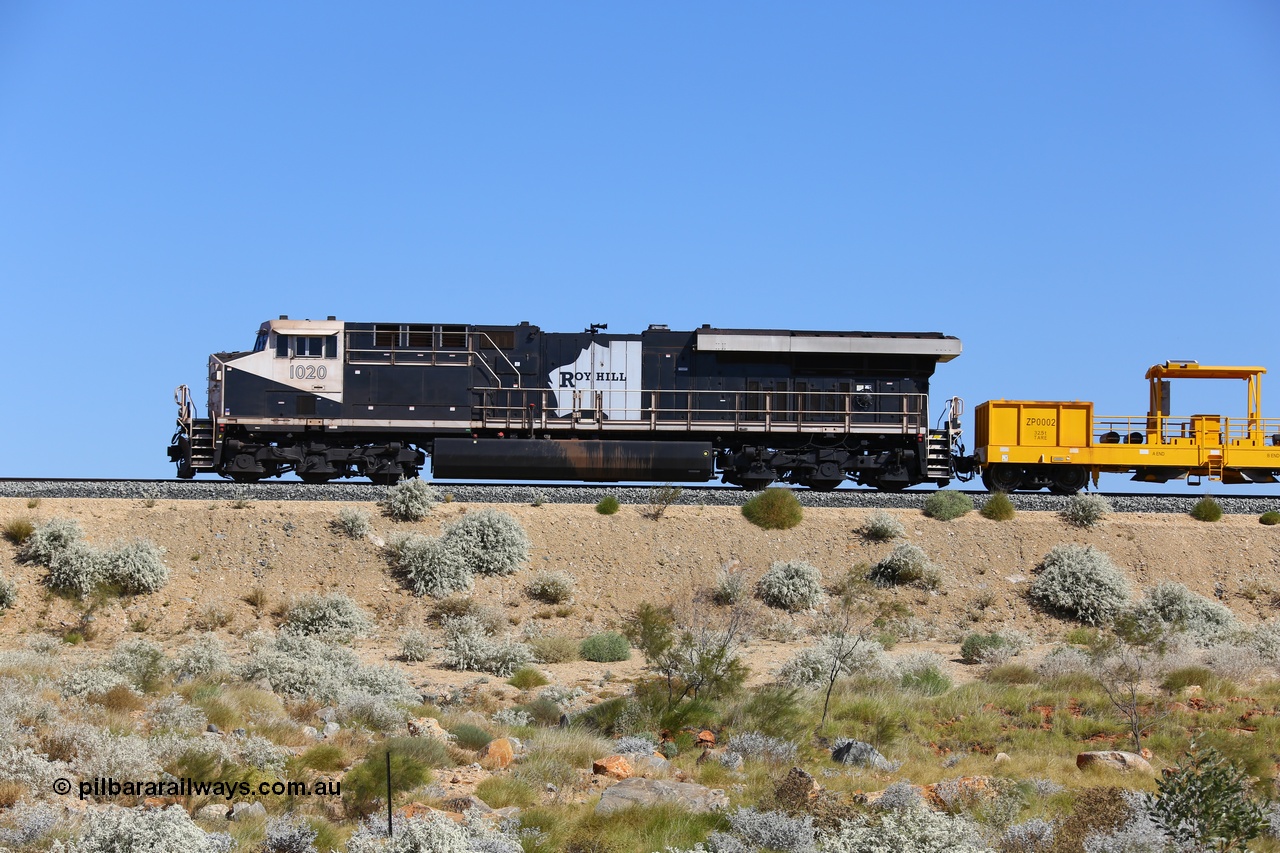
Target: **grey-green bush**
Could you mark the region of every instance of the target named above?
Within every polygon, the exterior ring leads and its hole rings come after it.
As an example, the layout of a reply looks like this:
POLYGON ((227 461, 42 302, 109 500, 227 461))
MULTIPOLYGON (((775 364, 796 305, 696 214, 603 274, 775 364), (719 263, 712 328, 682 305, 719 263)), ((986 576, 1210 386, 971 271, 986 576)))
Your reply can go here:
POLYGON ((390 667, 364 666, 349 648, 331 644, 311 636, 283 633, 274 638, 254 634, 251 638, 251 655, 239 674, 246 681, 265 680, 274 692, 294 698, 313 698, 321 702, 334 703, 352 694, 370 695, 396 702, 419 702, 420 698, 399 670, 390 667))
POLYGON ((743 572, 733 570, 729 568, 722 568, 717 576, 712 593, 712 598, 715 603, 724 606, 735 604, 739 602, 745 593, 745 576, 743 572))
POLYGON ((392 540, 388 546, 391 562, 403 576, 415 595, 445 598, 457 592, 469 591, 473 585, 473 575, 471 569, 461 561, 460 556, 456 551, 443 548, 439 539, 418 534, 410 534, 392 540))
POLYGON ((1101 522, 1112 510, 1110 503, 1101 495, 1086 493, 1079 493, 1072 496, 1061 514, 1064 520, 1068 523, 1081 528, 1087 528, 1092 527, 1101 522))
POLYGON ((422 480, 415 478, 406 480, 388 488, 387 493, 381 504, 387 515, 398 521, 419 521, 426 517, 440 498, 439 492, 422 480))
POLYGON ((1145 597, 1131 608, 1128 614, 1135 624, 1150 628, 1158 625, 1170 630, 1184 632, 1192 637, 1198 646, 1208 646, 1240 628, 1240 624, 1230 609, 1224 605, 1194 593, 1181 583, 1164 582, 1147 591, 1145 597))
POLYGON ((420 631, 412 630, 405 633, 401 638, 401 648, 400 657, 407 662, 423 662, 429 657, 431 646, 428 637, 420 631))
POLYGON ((486 509, 475 512, 471 512, 445 527, 439 539, 439 549, 452 560, 481 575, 500 576, 514 574, 528 559, 530 540, 519 522, 508 513, 491 509, 486 509))
POLYGON ((15 584, 0 576, 0 611, 11 608, 15 604, 17 597, 17 589, 15 584))
POLYGON ((962 516, 973 510, 973 501, 969 495, 961 492, 950 490, 939 490, 927 496, 923 505, 923 511, 926 516, 943 521, 948 521, 962 516))
POLYGON ((630 644, 624 636, 614 632, 604 632, 585 638, 581 643, 579 649, 580 656, 586 660, 597 662, 612 662, 628 660, 630 656, 630 644))
POLYGON ((1124 575, 1112 562, 1108 555, 1096 548, 1071 544, 1056 546, 1046 555, 1029 590, 1031 597, 1046 607, 1091 625, 1107 624, 1129 601, 1129 587, 1124 575))
POLYGON ((445 643, 444 665, 459 670, 487 672, 507 678, 532 660, 532 653, 528 646, 512 640, 492 636, 483 620, 470 615, 446 619, 444 623, 445 643))
POLYGON ((170 571, 163 561, 164 549, 146 539, 139 539, 131 542, 117 545, 108 551, 105 556, 107 580, 118 584, 125 592, 137 594, 156 592, 169 581, 170 571))
POLYGON ((533 599, 547 603, 556 604, 566 603, 572 601, 574 593, 575 581, 573 577, 566 572, 556 571, 542 571, 534 574, 526 585, 526 592, 533 599))
POLYGON ((189 641, 179 649, 170 665, 170 671, 175 675, 188 678, 209 677, 231 672, 233 668, 231 660, 222 642, 212 633, 205 633, 189 641))
POLYGON ((774 562, 757 583, 756 593, 766 605, 792 612, 811 609, 817 606, 823 599, 820 570, 803 560, 774 562))
POLYGON ((68 546, 54 550, 49 560, 46 583, 54 590, 85 596, 106 579, 108 565, 106 555, 97 549, 81 541, 72 541, 68 546))
POLYGON ((78 522, 70 519, 54 518, 37 526, 24 542, 19 550, 19 560, 49 566, 55 556, 83 539, 83 533, 78 522))
POLYGON ((912 543, 901 543, 896 545, 890 554, 872 566, 867 578, 879 586, 908 585, 915 585, 930 589, 937 588, 941 583, 942 578, 940 570, 933 564, 922 549, 912 543))
POLYGON ((373 530, 370 515, 367 511, 352 507, 343 507, 339 512, 335 526, 349 537, 353 539, 361 539, 367 537, 373 530))
POLYGON ((312 636, 318 635, 329 641, 346 642, 357 636, 365 635, 372 630, 373 624, 369 618, 350 597, 340 593, 326 595, 306 594, 297 599, 287 607, 281 627, 282 631, 294 634, 312 636))
POLYGON ((126 678, 132 686, 141 691, 148 692, 154 689, 164 675, 168 667, 164 654, 159 646, 140 637, 117 646, 108 661, 108 668, 126 678))
POLYGON ((889 513, 882 510, 876 510, 869 515, 860 529, 859 532, 863 538, 873 541, 888 541, 903 536, 905 532, 905 527, 899 520, 889 513))
POLYGON ((118 851, 137 851, 141 853, 157 853, 161 851, 183 851, 187 853, 220 853, 235 845, 226 833, 205 833, 178 804, 166 808, 132 809, 119 808, 97 812, 86 812, 83 820, 76 828, 76 837, 69 847, 79 853, 114 853, 118 851))

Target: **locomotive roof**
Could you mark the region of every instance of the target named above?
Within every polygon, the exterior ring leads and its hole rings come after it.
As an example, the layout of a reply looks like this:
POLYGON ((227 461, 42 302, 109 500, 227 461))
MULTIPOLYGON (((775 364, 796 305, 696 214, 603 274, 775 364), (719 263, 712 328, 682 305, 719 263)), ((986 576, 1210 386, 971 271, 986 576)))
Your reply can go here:
POLYGON ((750 352, 908 355, 930 356, 941 362, 947 362, 961 355, 962 345, 958 338, 937 332, 799 331, 775 330, 714 329, 704 327, 696 331, 698 349, 707 351, 750 352))

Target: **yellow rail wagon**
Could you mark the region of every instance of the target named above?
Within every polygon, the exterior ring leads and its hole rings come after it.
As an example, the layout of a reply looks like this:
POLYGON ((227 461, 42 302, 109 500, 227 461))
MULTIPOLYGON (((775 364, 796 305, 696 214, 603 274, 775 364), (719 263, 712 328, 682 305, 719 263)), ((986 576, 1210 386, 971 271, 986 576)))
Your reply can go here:
POLYGON ((1101 472, 1131 473, 1134 480, 1160 483, 1189 477, 1194 485, 1205 479, 1227 483, 1275 483, 1280 472, 1280 419, 1262 419, 1260 377, 1266 372, 1263 367, 1203 366, 1194 361, 1171 361, 1151 367, 1145 374, 1150 383, 1150 406, 1146 416, 1120 417, 1096 416, 1091 402, 993 400, 980 404, 975 411, 975 453, 969 462, 990 491, 1048 490, 1062 494, 1076 493, 1091 480, 1096 487, 1101 472), (1170 384, 1172 379, 1225 379, 1245 381, 1247 388, 1247 415, 1243 418, 1228 418, 1218 414, 1170 415, 1170 384))

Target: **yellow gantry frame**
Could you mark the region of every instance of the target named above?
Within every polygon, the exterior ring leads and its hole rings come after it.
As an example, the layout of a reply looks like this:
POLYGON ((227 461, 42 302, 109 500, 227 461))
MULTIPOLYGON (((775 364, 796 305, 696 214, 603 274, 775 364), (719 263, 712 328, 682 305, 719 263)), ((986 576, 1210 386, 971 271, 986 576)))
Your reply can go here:
POLYGON ((1261 375, 1266 373, 1266 368, 1255 366, 1204 366, 1192 361, 1168 361, 1163 364, 1151 366, 1145 376, 1150 382, 1150 405, 1149 414, 1150 418, 1159 418, 1165 407, 1163 380, 1178 378, 1205 379, 1236 379, 1248 381, 1248 419, 1252 433, 1261 417, 1261 375))

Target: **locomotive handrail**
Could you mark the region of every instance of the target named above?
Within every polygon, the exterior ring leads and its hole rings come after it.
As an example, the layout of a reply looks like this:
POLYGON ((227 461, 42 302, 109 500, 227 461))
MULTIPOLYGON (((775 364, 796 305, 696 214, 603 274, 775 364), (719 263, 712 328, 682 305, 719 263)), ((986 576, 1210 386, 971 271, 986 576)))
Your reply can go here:
POLYGON ((474 418, 486 427, 517 429, 541 428, 585 425, 645 428, 721 429, 731 426, 736 431, 853 432, 856 428, 923 432, 928 430, 927 395, 894 393, 776 392, 701 390, 674 390, 574 389, 566 407, 557 392, 550 389, 518 389, 478 386, 474 418), (775 406, 775 397, 797 397, 794 405, 775 406), (753 396, 759 399, 755 405, 744 405, 744 396, 749 401, 753 396))
POLYGON ((1094 444, 1142 443, 1162 445, 1194 444, 1216 446, 1227 443, 1240 444, 1280 444, 1276 439, 1280 432, 1280 419, 1244 418, 1230 418, 1212 414, 1169 416, 1099 416, 1094 419, 1092 440, 1094 444))

